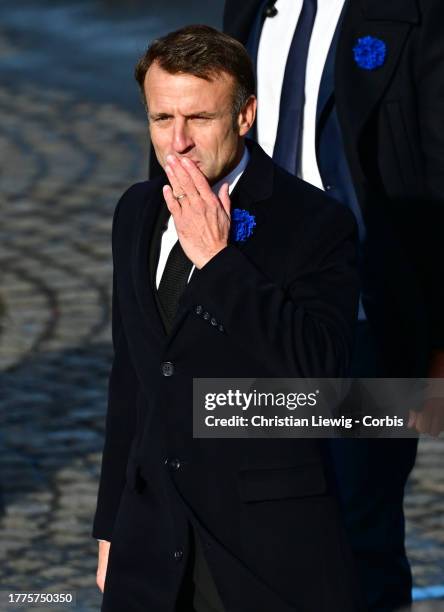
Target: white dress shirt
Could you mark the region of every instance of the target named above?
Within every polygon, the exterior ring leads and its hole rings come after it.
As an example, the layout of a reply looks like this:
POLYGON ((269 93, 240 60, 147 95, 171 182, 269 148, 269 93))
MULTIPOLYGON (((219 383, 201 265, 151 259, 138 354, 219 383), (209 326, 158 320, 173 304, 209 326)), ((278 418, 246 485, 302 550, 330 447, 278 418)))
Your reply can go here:
MULTIPOLYGON (((162 236, 161 241, 161 246, 158 264, 156 274, 156 287, 158 288, 169 255, 171 250, 178 239, 176 228, 172 217, 170 216, 167 227, 162 236)), ((249 153, 247 147, 245 146, 243 155, 239 163, 229 174, 212 186, 212 190, 216 195, 223 183, 229 183, 229 193, 230 195, 245 169, 249 160, 249 153)), ((188 281, 189 281, 195 268, 193 265, 188 281)))
MULTIPOLYGON (((302 10, 303 0, 277 0, 275 6, 278 12, 275 17, 265 19, 259 43, 257 63, 258 107, 257 129, 259 145, 272 157, 278 125, 280 101, 286 62, 294 32, 302 10)), ((334 34, 345 0, 317 0, 317 10, 308 52, 305 87, 305 104, 303 117, 301 166, 300 177, 319 188, 324 188, 317 163, 315 146, 316 138, 316 115, 318 95, 322 74, 334 34)))

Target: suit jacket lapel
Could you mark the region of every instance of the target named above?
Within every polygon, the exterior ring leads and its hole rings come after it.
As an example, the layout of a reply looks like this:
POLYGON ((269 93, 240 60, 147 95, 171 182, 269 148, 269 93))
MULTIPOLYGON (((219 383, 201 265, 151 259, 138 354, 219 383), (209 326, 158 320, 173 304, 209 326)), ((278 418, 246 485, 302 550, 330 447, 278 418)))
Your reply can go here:
POLYGON ((338 42, 335 72, 335 93, 339 119, 349 142, 355 143, 365 122, 383 94, 392 76, 411 28, 419 19, 415 0, 361 0, 349 2, 346 8, 342 27, 338 42), (386 57, 383 65, 372 70, 367 70, 359 67, 354 60, 353 50, 358 38, 370 36, 386 42, 386 57))
POLYGON ((157 239, 154 235, 159 215, 163 201, 162 186, 165 182, 165 177, 160 177, 154 181, 152 194, 142 207, 138 221, 135 238, 133 245, 133 277, 135 290, 139 305, 144 316, 143 318, 149 331, 154 333, 160 341, 165 335, 163 324, 157 306, 155 296, 155 268, 153 268, 157 263, 157 239))
POLYGON ((241 251, 247 251, 254 245, 257 235, 259 234, 270 211, 270 206, 267 206, 267 201, 271 197, 273 190, 273 185, 274 165, 272 161, 259 145, 251 140, 247 139, 245 144, 248 146, 250 157, 249 163, 234 189, 231 198, 231 206, 232 210, 237 208, 246 211, 255 218, 255 225, 252 234, 247 240, 235 242, 233 234, 230 234, 229 244, 235 244, 241 251))
MULTIPOLYGON (((345 13, 347 11, 349 0, 345 0, 332 40, 328 53, 324 67, 320 84, 316 112, 316 124, 318 129, 323 119, 324 113, 331 109, 331 105, 334 101, 335 73, 335 66, 338 41, 342 27, 345 13)), ((318 133, 316 138, 318 138, 318 133)))

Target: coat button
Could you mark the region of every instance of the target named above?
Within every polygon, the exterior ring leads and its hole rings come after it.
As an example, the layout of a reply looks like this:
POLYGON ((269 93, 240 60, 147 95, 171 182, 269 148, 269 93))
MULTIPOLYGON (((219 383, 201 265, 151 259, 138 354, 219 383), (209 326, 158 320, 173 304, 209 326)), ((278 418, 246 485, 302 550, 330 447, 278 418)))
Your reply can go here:
POLYGON ((218 324, 216 319, 213 316, 211 319, 211 325, 216 326, 218 324))
POLYGON ((195 312, 198 316, 199 315, 203 312, 203 306, 201 305, 196 305, 195 308, 195 312))
POLYGON ((174 551, 174 558, 176 562, 181 561, 183 557, 183 552, 181 549, 177 549, 179 550, 174 551))
POLYGON ((181 467, 181 463, 179 459, 175 458, 176 459, 171 459, 169 462, 169 467, 174 470, 176 471, 180 469, 181 467))
POLYGON ((161 370, 163 375, 167 377, 172 376, 174 372, 174 366, 172 362, 163 362, 161 366, 161 370))
POLYGON ((209 320, 211 315, 206 311, 205 313, 204 311, 203 318, 205 320, 209 320))

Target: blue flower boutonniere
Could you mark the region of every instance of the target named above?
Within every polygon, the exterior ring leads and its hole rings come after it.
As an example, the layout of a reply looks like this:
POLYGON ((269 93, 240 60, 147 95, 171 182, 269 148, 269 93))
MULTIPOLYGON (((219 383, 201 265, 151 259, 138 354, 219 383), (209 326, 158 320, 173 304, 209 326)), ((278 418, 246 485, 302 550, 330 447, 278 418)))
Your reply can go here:
POLYGON ((382 40, 371 36, 365 36, 357 40, 357 44, 353 48, 354 60, 359 67, 366 70, 373 70, 383 65, 385 61, 387 49, 386 43, 382 40))
POLYGON ((232 212, 231 218, 232 224, 232 234, 236 242, 243 242, 252 235, 256 223, 254 215, 249 214, 247 210, 239 209, 235 208, 232 212))

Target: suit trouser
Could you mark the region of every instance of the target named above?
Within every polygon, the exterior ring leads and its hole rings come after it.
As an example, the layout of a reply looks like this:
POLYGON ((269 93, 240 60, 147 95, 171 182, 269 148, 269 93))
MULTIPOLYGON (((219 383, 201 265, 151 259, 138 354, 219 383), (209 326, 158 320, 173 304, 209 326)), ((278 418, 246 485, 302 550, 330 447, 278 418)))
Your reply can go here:
POLYGON ((338 439, 329 441, 338 485, 341 509, 348 537, 356 562, 362 590, 369 612, 391 612, 409 604, 411 600, 412 577, 404 546, 404 524, 403 503, 404 485, 415 462, 417 439, 338 439))
MULTIPOLYGON (((412 577, 404 546, 404 520, 403 505, 404 487, 415 462, 417 446, 417 439, 334 439, 329 444, 345 526, 355 558, 363 592, 369 612, 390 612, 407 605, 411 602, 412 577)), ((382 377, 378 356, 372 340, 368 324, 359 322, 356 357, 352 367, 352 377, 382 377)))

